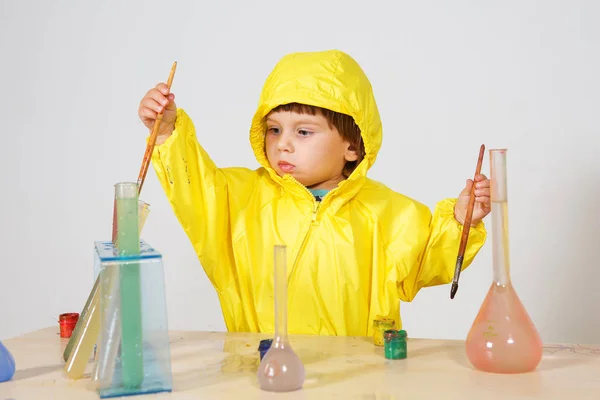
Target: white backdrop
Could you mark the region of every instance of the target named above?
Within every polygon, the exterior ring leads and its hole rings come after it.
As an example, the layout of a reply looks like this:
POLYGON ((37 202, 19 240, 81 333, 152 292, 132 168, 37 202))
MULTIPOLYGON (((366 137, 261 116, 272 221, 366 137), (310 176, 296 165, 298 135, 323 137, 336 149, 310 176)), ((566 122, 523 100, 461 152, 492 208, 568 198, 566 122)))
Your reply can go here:
MULTIPOLYGON (((600 343, 600 296, 598 288, 600 175, 598 113, 600 102, 600 3, 592 1, 372 1, 307 1, 299 2, 264 1, 178 2, 107 2, 91 4, 35 1, 0 2, 1 145, 0 250, 0 340, 57 323, 60 312, 80 311, 92 286, 93 241, 110 238, 114 182, 136 180, 148 132, 137 119, 137 104, 147 89, 166 78, 173 61, 179 61, 173 89, 178 103, 194 118, 200 140, 219 166, 257 166, 248 142, 249 125, 264 79, 284 53, 338 48, 356 57, 372 81, 384 123, 384 145, 370 176, 433 207, 440 198, 456 196, 475 167, 479 145, 508 148, 510 243, 513 283, 545 341, 600 343)), ((218 300, 159 186, 154 171, 150 169, 142 197, 153 209, 142 236, 164 254, 170 329, 224 330, 218 300)), ((464 339, 491 282, 491 237, 472 267, 462 275, 458 296, 450 302, 448 286, 425 289, 401 311, 410 336, 464 339)), ((489 158, 486 154, 483 171, 489 175, 489 158)))

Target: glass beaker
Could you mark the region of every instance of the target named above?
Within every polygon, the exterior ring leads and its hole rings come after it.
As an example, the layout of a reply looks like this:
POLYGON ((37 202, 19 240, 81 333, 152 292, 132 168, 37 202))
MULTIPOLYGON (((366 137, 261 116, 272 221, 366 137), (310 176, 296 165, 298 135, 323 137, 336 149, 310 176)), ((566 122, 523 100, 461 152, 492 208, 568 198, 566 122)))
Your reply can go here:
POLYGON ((493 281, 469 332, 466 341, 466 354, 473 367, 486 372, 505 373, 522 373, 534 370, 541 360, 543 345, 538 332, 513 287, 510 276, 508 232, 508 208, 506 162, 507 149, 492 149, 490 153, 490 182, 492 207, 493 271, 493 281))
POLYGON ((288 340, 287 323, 287 283, 286 258, 286 247, 278 244, 274 249, 274 284, 275 294, 274 298, 275 320, 275 336, 269 349, 264 356, 259 366, 257 374, 259 385, 262 390, 276 392, 285 392, 302 389, 305 378, 305 373, 303 364, 291 347, 288 340))

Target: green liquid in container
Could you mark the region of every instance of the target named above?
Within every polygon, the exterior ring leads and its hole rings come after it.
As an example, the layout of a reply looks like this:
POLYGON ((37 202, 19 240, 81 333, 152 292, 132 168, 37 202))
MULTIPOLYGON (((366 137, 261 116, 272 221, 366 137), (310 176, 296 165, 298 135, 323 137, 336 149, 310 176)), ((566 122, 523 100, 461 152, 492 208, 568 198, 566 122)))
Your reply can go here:
MULTIPOLYGON (((143 380, 142 322, 141 304, 140 269, 139 263, 122 261, 119 269, 121 310, 121 354, 122 376, 124 387, 133 388, 140 386, 143 380)), ((117 190, 117 216, 118 220, 117 247, 120 256, 137 256, 140 252, 140 243, 138 213, 137 185, 133 183, 126 183, 127 187, 123 187, 121 191, 117 190)))

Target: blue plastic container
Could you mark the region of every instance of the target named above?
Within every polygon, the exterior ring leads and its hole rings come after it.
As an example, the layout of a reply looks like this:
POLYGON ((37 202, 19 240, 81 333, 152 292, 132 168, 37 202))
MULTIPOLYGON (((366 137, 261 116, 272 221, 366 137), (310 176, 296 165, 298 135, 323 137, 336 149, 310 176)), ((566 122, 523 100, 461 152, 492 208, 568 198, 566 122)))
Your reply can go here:
POLYGON ((12 355, 7 348, 3 345, 0 340, 0 382, 9 381, 14 376, 15 370, 15 363, 14 359, 12 355))
POLYGON ((272 344, 273 339, 265 339, 260 341, 258 349, 260 354, 260 360, 262 360, 264 356, 271 346, 272 344))

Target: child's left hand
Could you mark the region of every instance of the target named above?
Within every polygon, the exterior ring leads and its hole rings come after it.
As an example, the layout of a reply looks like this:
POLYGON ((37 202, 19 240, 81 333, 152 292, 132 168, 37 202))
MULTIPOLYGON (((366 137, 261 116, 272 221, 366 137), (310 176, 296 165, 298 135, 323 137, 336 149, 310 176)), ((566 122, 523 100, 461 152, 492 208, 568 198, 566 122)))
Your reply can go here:
MULTIPOLYGON (((480 174, 475 177, 475 202, 471 222, 471 226, 476 224, 489 214, 491 210, 490 187, 490 181, 485 175, 480 174)), ((471 188, 474 180, 468 179, 465 187, 458 197, 454 210, 455 219, 462 224, 464 224, 468 206, 471 188)))

